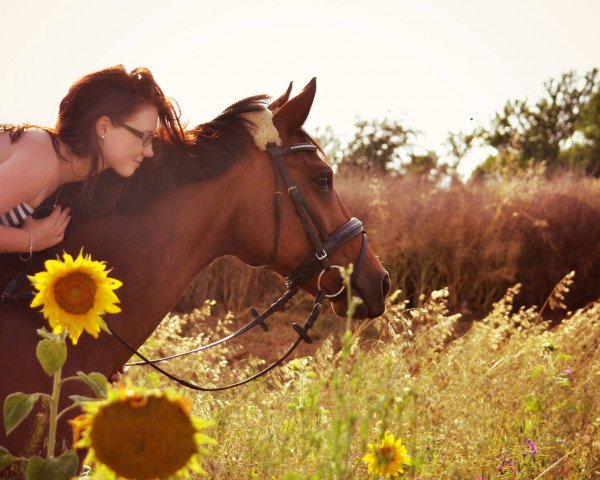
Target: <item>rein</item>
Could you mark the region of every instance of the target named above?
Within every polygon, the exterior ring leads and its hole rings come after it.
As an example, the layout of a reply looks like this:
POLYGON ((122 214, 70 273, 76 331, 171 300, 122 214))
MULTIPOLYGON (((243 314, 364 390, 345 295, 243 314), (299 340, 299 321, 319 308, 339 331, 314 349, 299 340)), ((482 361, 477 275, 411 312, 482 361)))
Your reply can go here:
POLYGON ((281 147, 269 142, 267 149, 272 161, 275 181, 275 227, 272 254, 268 262, 258 268, 268 268, 275 261, 278 252, 281 224, 282 195, 281 182, 282 178, 306 233, 314 249, 285 280, 287 291, 266 310, 261 314, 254 307, 250 308, 253 320, 228 336, 186 352, 150 360, 125 341, 109 325, 109 330, 132 353, 138 356, 143 361, 126 364, 125 367, 148 365, 176 382, 193 390, 206 391, 220 391, 243 385, 264 375, 282 363, 298 346, 301 342, 313 343, 313 339, 308 334, 322 310, 322 305, 325 298, 336 298, 344 292, 345 286, 333 294, 328 294, 321 287, 321 278, 324 273, 333 268, 340 270, 341 267, 330 263, 329 258, 332 254, 358 234, 362 234, 362 243, 356 267, 350 279, 351 283, 358 277, 366 254, 367 236, 361 221, 353 217, 335 231, 328 237, 319 221, 303 198, 285 166, 284 156, 301 151, 314 151, 318 148, 310 142, 281 147), (291 324, 298 336, 288 350, 278 359, 261 371, 241 381, 222 387, 200 387, 164 370, 157 363, 199 352, 215 346, 242 335, 259 325, 264 331, 268 331, 266 320, 274 313, 281 310, 298 292, 303 284, 321 269, 317 284, 318 291, 311 312, 303 326, 296 323, 291 324), (325 242, 321 242, 311 225, 309 218, 316 227, 325 242))

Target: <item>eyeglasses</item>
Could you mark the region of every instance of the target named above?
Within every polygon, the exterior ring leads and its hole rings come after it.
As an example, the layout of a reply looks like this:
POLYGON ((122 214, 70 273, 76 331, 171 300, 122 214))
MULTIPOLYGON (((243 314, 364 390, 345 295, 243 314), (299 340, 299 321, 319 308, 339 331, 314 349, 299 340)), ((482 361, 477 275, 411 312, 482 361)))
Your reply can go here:
POLYGON ((124 128, 136 136, 141 139, 143 146, 146 147, 150 146, 157 137, 156 133, 146 132, 142 132, 122 122, 113 120, 113 124, 114 123, 124 128))

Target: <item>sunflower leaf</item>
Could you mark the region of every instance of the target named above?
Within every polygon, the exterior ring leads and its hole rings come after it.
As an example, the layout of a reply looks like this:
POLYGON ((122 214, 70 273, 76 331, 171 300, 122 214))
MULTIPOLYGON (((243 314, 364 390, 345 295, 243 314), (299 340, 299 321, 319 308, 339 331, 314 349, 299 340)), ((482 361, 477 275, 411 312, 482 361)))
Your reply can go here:
POLYGON ((27 480, 61 480, 70 479, 77 475, 79 460, 77 454, 72 450, 68 450, 58 457, 46 459, 36 456, 32 457, 28 460, 27 473, 27 480))
POLYGON ((93 398, 79 395, 72 395, 68 398, 72 400, 74 405, 81 405, 86 403, 90 401, 94 401, 97 399, 93 398))
POLYGON ((67 357, 67 348, 63 341, 57 338, 53 339, 44 339, 39 342, 36 349, 36 354, 39 362, 46 373, 51 376, 53 375, 61 369, 65 362, 67 357))
POLYGON ((5 448, 0 446, 0 471, 15 461, 17 459, 5 448))
POLYGON ((3 415, 4 413, 4 426, 7 436, 27 417, 33 408, 34 405, 40 397, 40 393, 28 394, 17 392, 7 396, 4 402, 3 415))
POLYGON ((107 378, 102 374, 97 372, 93 372, 89 374, 85 374, 84 372, 78 371, 77 375, 79 379, 91 388, 98 398, 104 398, 106 395, 106 389, 108 382, 107 378))
POLYGON ((58 336, 48 331, 44 328, 39 328, 41 329, 37 329, 37 332, 40 337, 47 339, 53 339, 57 337, 58 336))

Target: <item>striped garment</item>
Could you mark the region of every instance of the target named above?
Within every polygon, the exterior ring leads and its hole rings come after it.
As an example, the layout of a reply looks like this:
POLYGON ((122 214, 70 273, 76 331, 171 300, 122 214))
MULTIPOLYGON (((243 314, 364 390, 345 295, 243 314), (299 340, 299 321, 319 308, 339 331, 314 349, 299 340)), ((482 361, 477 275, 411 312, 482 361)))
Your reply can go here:
POLYGON ((34 209, 24 202, 5 213, 0 216, 0 223, 6 226, 10 226, 14 227, 18 226, 29 216, 33 213, 34 209))

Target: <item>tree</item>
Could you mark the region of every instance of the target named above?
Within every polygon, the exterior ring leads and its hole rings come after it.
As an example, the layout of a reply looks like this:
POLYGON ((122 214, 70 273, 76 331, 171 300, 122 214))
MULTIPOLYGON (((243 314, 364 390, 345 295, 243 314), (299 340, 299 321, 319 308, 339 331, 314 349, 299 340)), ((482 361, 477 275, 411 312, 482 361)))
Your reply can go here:
POLYGON ((588 103, 582 107, 581 113, 575 127, 575 133, 572 139, 571 146, 562 153, 563 161, 570 166, 571 169, 580 171, 588 175, 600 176, 600 87, 592 96, 588 103))
POLYGON ((399 121, 385 118, 381 120, 358 120, 355 124, 355 131, 351 140, 344 146, 340 140, 334 133, 332 127, 328 126, 323 129, 317 129, 315 137, 333 165, 338 168, 351 169, 372 174, 385 174, 406 175, 436 182, 447 176, 456 175, 456 166, 441 163, 439 155, 435 151, 421 149, 413 143, 417 136, 417 132, 402 125, 399 121))
POLYGON ((435 151, 429 150, 422 154, 410 153, 410 160, 402 165, 400 172, 403 175, 424 180, 429 182, 438 183, 445 179, 456 179, 456 171, 454 166, 449 164, 440 162, 440 157, 435 151))
POLYGON ((570 154, 564 154, 568 150, 577 129, 584 131, 594 139, 596 134, 599 122, 598 111, 594 108, 599 89, 597 68, 580 77, 573 71, 562 74, 559 80, 551 79, 544 83, 545 95, 532 106, 525 100, 508 101, 501 112, 497 112, 489 127, 476 129, 472 134, 480 143, 494 147, 498 153, 488 158, 479 169, 484 172, 511 166, 522 169, 531 163, 545 162, 549 171, 561 168, 577 168, 576 164, 587 161, 582 155, 582 148, 576 147, 570 154))
POLYGON ((416 137, 416 131, 404 127, 399 121, 386 118, 382 120, 358 120, 355 124, 355 133, 345 149, 342 163, 347 166, 370 172, 383 173, 391 171, 399 171, 404 159, 412 152, 413 146, 412 140, 416 137))
POLYGON ((332 165, 337 166, 343 161, 344 150, 341 141, 334 132, 332 126, 327 126, 323 129, 317 127, 315 135, 315 138, 327 156, 332 165))

